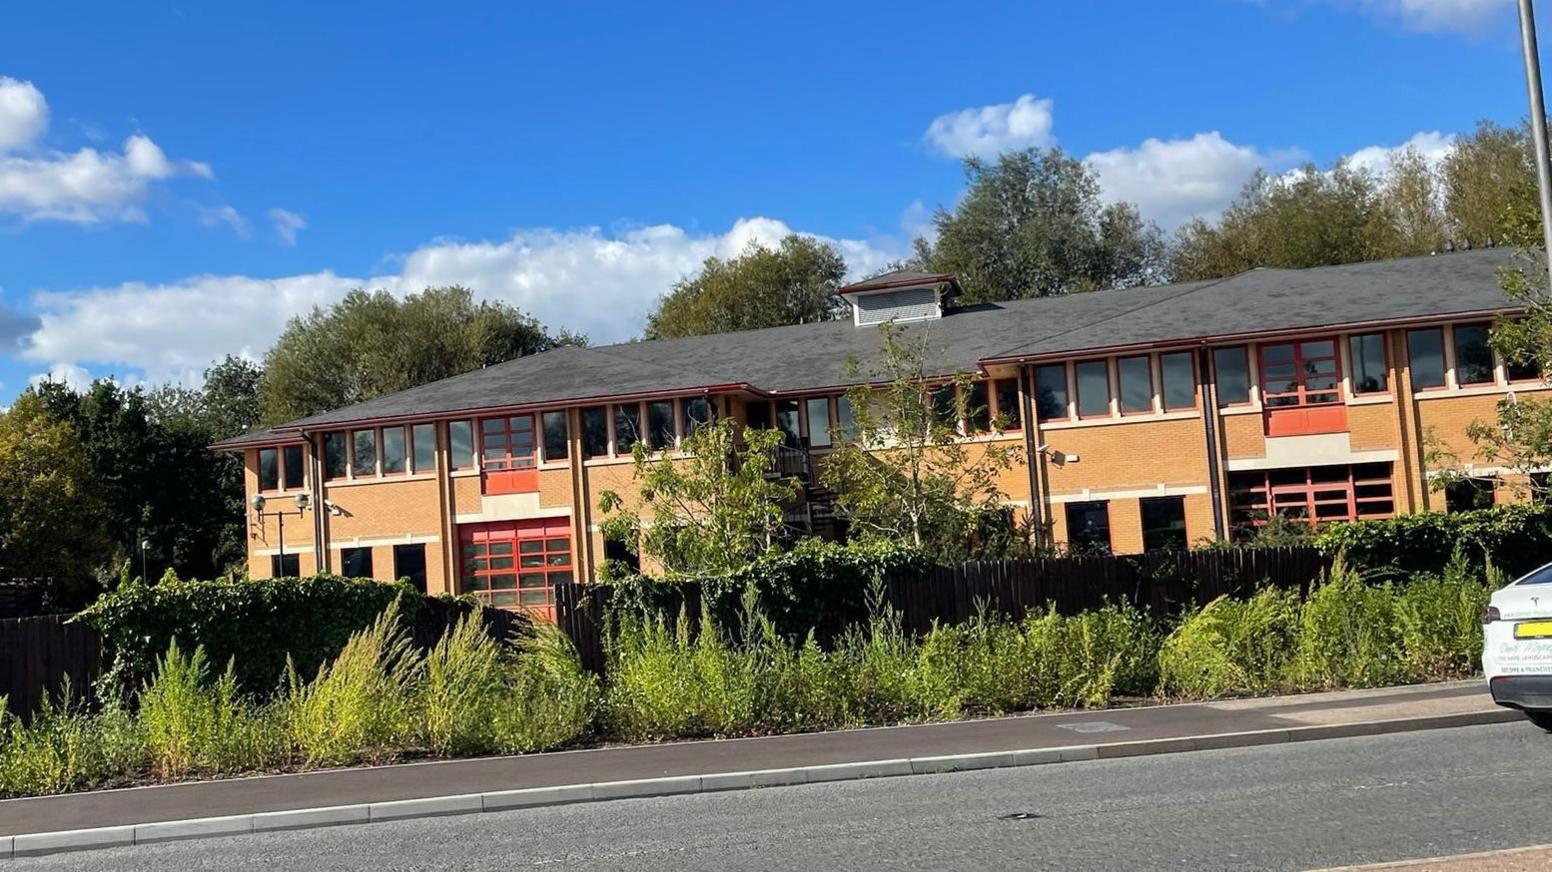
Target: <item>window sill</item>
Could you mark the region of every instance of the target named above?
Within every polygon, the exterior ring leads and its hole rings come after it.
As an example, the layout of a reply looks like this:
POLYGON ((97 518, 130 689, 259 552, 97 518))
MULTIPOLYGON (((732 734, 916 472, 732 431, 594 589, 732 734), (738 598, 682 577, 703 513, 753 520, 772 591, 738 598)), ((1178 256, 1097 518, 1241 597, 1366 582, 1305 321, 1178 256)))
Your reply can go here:
POLYGON ((1414 396, 1418 401, 1455 397, 1467 397, 1505 395, 1511 392, 1540 392, 1552 390, 1552 386, 1535 382, 1517 382, 1506 384, 1477 385, 1468 387, 1444 388, 1433 388, 1417 391, 1414 396))
POLYGON ((1388 393, 1381 393, 1367 394, 1355 394, 1347 401, 1347 405, 1354 406, 1379 405, 1390 404, 1394 403, 1394 396, 1388 393))
POLYGON ((1199 419, 1201 415, 1198 410, 1146 414, 1137 414, 1104 418, 1084 418, 1043 424, 1042 429, 1048 431, 1078 429, 1090 427, 1172 421, 1179 421, 1199 419))
POLYGON ((1238 404, 1219 408, 1219 414, 1223 416, 1250 415, 1254 414, 1258 415, 1263 412, 1263 408, 1257 404, 1238 404))
POLYGON ((337 488, 376 484, 406 482, 433 481, 436 477, 436 473, 416 473, 418 474, 406 475, 398 474, 348 479, 338 479, 327 482, 326 486, 330 488, 337 488))

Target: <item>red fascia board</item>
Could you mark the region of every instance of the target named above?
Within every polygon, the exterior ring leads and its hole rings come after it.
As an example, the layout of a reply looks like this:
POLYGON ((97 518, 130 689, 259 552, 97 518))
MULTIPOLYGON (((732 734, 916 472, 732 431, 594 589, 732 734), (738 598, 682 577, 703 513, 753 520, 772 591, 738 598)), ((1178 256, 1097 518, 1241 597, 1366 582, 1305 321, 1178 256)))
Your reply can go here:
POLYGON ((225 440, 207 445, 207 450, 222 451, 241 451, 251 448, 278 447, 288 445, 305 444, 306 440, 298 433, 293 435, 278 435, 248 440, 241 440, 241 438, 225 440))
POLYGON ((947 284, 957 287, 957 282, 953 274, 939 274, 914 279, 877 283, 860 283, 837 289, 837 294, 842 295, 856 293, 887 290, 895 288, 947 284))
POLYGON ((1299 336, 1314 333, 1348 333, 1367 330, 1429 325, 1524 312, 1524 307, 1504 307, 1499 309, 1474 310, 1457 313, 1331 324, 1319 324, 1302 327, 1228 334, 1214 334, 1188 339, 1177 339, 1112 346, 1100 346, 1027 355, 1011 355, 981 359, 980 364, 984 370, 985 366, 1071 359, 1078 357, 1104 356, 1172 348, 1187 348, 1299 336))
POLYGON ((300 434, 356 429, 366 425, 377 426, 418 423, 466 417, 482 417, 556 410, 583 405, 691 397, 706 394, 722 394, 741 390, 754 391, 751 386, 744 384, 723 384, 667 391, 650 391, 627 394, 605 394, 539 403, 498 406, 471 407, 428 413, 347 420, 314 424, 305 428, 297 427, 275 428, 284 432, 300 434))

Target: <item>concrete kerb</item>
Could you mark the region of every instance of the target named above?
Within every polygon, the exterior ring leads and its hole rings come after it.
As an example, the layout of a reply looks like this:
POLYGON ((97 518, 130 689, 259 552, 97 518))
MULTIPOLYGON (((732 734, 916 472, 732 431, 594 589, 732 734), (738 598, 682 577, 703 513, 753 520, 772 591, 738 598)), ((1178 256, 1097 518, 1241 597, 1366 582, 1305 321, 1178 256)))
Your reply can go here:
POLYGON ((1353 723, 1307 726, 1187 737, 998 752, 892 759, 776 769, 557 786, 141 824, 0 837, 0 859, 188 839, 448 815, 478 813, 616 799, 643 798, 840 781, 1028 766, 1274 744, 1518 721, 1518 712, 1501 710, 1353 723))

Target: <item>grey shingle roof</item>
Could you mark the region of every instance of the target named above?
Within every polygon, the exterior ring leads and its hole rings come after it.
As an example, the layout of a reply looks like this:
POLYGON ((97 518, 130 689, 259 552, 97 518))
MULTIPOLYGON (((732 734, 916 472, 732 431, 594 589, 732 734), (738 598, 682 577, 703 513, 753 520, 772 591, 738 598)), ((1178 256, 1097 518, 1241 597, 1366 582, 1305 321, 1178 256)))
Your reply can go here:
MULTIPOLYGON (((982 361, 1022 359, 1292 330, 1502 311, 1512 308, 1499 287, 1498 271, 1516 262, 1509 249, 1493 249, 1299 270, 1258 269, 1224 279, 961 307, 940 319, 909 325, 912 332, 927 331, 929 345, 939 352, 943 373, 974 370, 982 361)), ((568 347, 517 359, 224 442, 224 448, 268 440, 298 428, 309 430, 357 421, 462 412, 485 408, 568 403, 651 392, 685 392, 740 385, 769 394, 839 387, 855 382, 847 362, 868 359, 878 348, 877 328, 855 326, 848 320, 588 348, 568 347)))

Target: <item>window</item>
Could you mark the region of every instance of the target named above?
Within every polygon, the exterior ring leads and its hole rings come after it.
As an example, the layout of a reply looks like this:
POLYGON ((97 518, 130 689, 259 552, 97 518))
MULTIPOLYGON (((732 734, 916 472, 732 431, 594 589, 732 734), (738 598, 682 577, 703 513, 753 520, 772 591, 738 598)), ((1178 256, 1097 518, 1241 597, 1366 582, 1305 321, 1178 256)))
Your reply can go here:
POLYGON ((802 444, 800 428, 800 419, 799 402, 795 399, 785 399, 776 401, 776 423, 778 428, 785 436, 786 444, 792 447, 798 447, 802 444))
POLYGON ((627 542, 616 538, 606 538, 604 545, 604 558, 607 564, 611 565, 611 572, 627 574, 640 574, 640 561, 639 554, 632 550, 627 542))
POLYGON ((1196 383, 1193 356, 1189 351, 1161 355, 1159 359, 1162 384, 1163 405, 1165 410, 1195 409, 1196 405, 1196 383))
POLYGON ((681 400, 681 434, 686 437, 692 435, 702 426, 712 421, 712 407, 707 397, 695 397, 681 400))
POLYGON ((325 462, 324 474, 327 479, 335 479, 344 477, 347 473, 346 438, 344 432, 326 433, 323 438, 325 462))
POLYGON ((959 428, 957 392, 954 384, 950 383, 932 389, 929 398, 931 409, 937 420, 942 424, 958 432, 959 428))
POLYGON ((1103 501, 1092 502, 1072 502, 1066 504, 1065 514, 1067 526, 1068 547, 1073 550, 1100 551, 1108 551, 1111 546, 1108 503, 1103 501))
POLYGON ((1149 358, 1144 356, 1117 359, 1117 368, 1120 385, 1120 403, 1122 412, 1129 414, 1153 412, 1153 388, 1149 358))
POLYGON ((1229 479, 1230 502, 1235 526, 1242 531, 1266 524, 1273 515, 1314 525, 1331 521, 1388 518, 1394 514, 1395 507, 1392 490, 1392 468, 1389 462, 1365 464, 1286 468, 1264 471, 1231 473, 1229 479))
POLYGON ((304 485, 305 460, 303 446, 299 445, 290 445, 282 448, 283 466, 283 482, 286 489, 301 489, 304 485))
POLYGON ((341 548, 341 574, 348 578, 373 578, 372 565, 372 549, 368 547, 341 548))
POLYGON ((836 432, 843 441, 853 442, 860 437, 860 430, 856 420, 850 396, 843 395, 838 397, 836 402, 837 418, 836 432))
POLYGON ((294 578, 300 576, 300 565, 299 554, 272 555, 270 561, 271 578, 294 578))
POLYGON ((1078 396, 1078 409, 1080 417, 1101 417, 1110 415, 1110 390, 1108 364, 1103 360, 1081 362, 1076 365, 1078 396))
POLYGON ((465 469, 473 466, 473 447, 472 422, 464 420, 449 422, 448 429, 450 446, 449 450, 450 460, 451 469, 465 469))
POLYGON ((602 457, 609 455, 609 440, 607 416, 605 407, 595 407, 582 410, 583 448, 585 457, 602 457))
POLYGON ((647 403, 649 432, 649 447, 656 450, 673 449, 676 445, 674 406, 672 400, 647 403))
POLYGON ((1250 384, 1247 349, 1243 347, 1218 348, 1213 350, 1213 364, 1215 376, 1217 403, 1220 407, 1246 404, 1250 403, 1250 384))
POLYGON ((1035 371, 1037 421, 1061 420, 1069 417, 1069 406, 1066 364, 1048 364, 1037 367, 1035 371))
POLYGON ((970 386, 966 412, 971 433, 981 433, 990 431, 992 414, 991 406, 990 387, 986 381, 975 381, 970 386))
POLYGON ((542 414, 544 461, 550 462, 568 459, 568 434, 567 413, 563 411, 549 411, 542 414))
POLYGON ((1349 339, 1349 350, 1352 373, 1352 389, 1354 394, 1380 393, 1388 390, 1388 376, 1384 334, 1352 335, 1349 339))
POLYGON ((751 429, 772 429, 771 404, 767 401, 753 400, 746 403, 746 426, 751 429))
POLYGON ((1491 383, 1495 381, 1495 367, 1492 350, 1489 344, 1489 326, 1485 324, 1458 325, 1453 328, 1456 384, 1461 386, 1491 383))
POLYGON ((1015 430, 1021 428, 1021 409, 1018 379, 998 379, 995 383, 994 395, 996 400, 998 425, 1007 430, 1015 430))
POLYGON ((276 490, 280 488, 279 450, 275 448, 263 448, 258 450, 258 466, 259 488, 262 491, 276 490))
POLYGON ((488 470, 507 470, 532 468, 535 464, 535 446, 534 419, 532 414, 486 419, 481 421, 481 454, 484 467, 488 470))
POLYGON ((396 474, 405 473, 407 460, 406 432, 403 426, 384 428, 382 432, 382 471, 386 474, 396 474))
POLYGON ((1465 478, 1448 485, 1445 490, 1446 509, 1449 513, 1490 508, 1494 505, 1494 496, 1495 478, 1465 478))
POLYGON ((1410 330, 1407 335, 1408 355, 1410 365, 1411 385, 1414 390, 1421 390, 1445 386, 1445 370, 1443 352, 1442 332, 1438 329, 1410 330))
POLYGON ((1542 381, 1542 371, 1539 361, 1533 358, 1526 360, 1505 359, 1505 370, 1507 378, 1511 381, 1542 381))
POLYGON ((433 472, 436 467, 435 453, 436 449, 435 424, 415 424, 412 429, 414 471, 418 473, 433 472))
POLYGON ((641 437, 641 424, 640 407, 635 404, 614 405, 614 452, 619 455, 628 455, 641 437))
POLYGON ((353 432, 352 475, 358 477, 375 475, 377 471, 377 461, 378 451, 376 430, 362 430, 353 432))
POLYGON ((1140 500, 1144 550, 1148 551, 1184 549, 1187 544, 1184 496, 1144 498, 1140 500))
POLYGON ((462 578, 464 592, 471 593, 491 606, 511 608, 522 607, 548 613, 553 606, 552 585, 573 581, 573 570, 569 524, 565 519, 541 521, 524 521, 462 526, 459 531, 464 560, 462 578))
POLYGON ((427 592, 426 553, 425 544, 393 545, 394 578, 407 580, 416 590, 423 594, 427 592))
POLYGON ((1272 408, 1331 404, 1341 402, 1337 387, 1339 375, 1335 340, 1320 339, 1261 345, 1261 384, 1266 405, 1272 408))
POLYGON ((809 398, 806 402, 806 408, 808 419, 810 445, 814 447, 829 447, 832 443, 830 416, 830 401, 828 397, 809 398))

